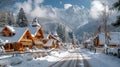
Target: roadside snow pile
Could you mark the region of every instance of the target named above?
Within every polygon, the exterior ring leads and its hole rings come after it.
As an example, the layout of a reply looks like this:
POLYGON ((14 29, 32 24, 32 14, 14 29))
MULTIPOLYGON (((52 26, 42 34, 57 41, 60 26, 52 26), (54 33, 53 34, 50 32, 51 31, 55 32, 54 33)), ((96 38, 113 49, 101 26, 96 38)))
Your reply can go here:
POLYGON ((59 50, 60 51, 52 51, 50 54, 53 56, 59 57, 63 57, 69 54, 69 52, 67 51, 64 52, 59 50))

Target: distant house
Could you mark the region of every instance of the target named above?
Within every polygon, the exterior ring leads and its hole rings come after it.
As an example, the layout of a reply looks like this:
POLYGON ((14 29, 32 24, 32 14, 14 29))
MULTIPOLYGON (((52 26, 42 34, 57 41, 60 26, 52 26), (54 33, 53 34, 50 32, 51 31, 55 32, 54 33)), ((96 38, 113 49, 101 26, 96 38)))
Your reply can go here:
POLYGON ((44 40, 43 38, 44 48, 58 48, 59 44, 60 44, 60 40, 58 36, 54 34, 48 33, 50 34, 45 33, 47 34, 44 34, 44 40))
POLYGON ((84 48, 89 48, 87 47, 93 46, 93 42, 92 38, 88 38, 90 39, 85 40, 83 43, 84 48))
POLYGON ((4 46, 6 51, 22 51, 25 49, 23 48, 29 47, 27 48, 31 48, 33 44, 33 39, 31 34, 28 28, 21 28, 17 27, 5 26, 6 27, 2 28, 0 36, 0 38, 4 40, 5 42, 5 46, 4 46))
MULTIPOLYGON (((114 47, 118 45, 120 45, 120 32, 110 32, 108 38, 107 36, 108 40, 108 46, 114 47)), ((99 35, 95 37, 94 40, 94 44, 97 46, 104 46, 105 44, 105 34, 103 33, 99 33, 101 34, 97 34, 99 35)))

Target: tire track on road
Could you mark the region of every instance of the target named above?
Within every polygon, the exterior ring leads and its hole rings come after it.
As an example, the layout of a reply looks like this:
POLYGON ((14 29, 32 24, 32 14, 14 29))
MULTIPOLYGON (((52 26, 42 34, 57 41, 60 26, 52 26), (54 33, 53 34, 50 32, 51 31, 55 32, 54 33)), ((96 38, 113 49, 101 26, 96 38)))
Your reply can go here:
POLYGON ((91 67, 91 65, 90 64, 80 51, 79 52, 80 54, 83 59, 83 61, 84 67, 91 67))

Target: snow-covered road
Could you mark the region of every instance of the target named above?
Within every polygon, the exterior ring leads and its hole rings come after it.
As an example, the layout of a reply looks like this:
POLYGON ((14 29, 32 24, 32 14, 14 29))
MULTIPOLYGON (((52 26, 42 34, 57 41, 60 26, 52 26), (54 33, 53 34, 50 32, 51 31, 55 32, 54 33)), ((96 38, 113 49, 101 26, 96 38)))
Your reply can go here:
POLYGON ((90 51, 85 49, 81 49, 80 52, 88 62, 89 63, 91 67, 120 67, 120 58, 118 58, 114 56, 107 55, 102 53, 96 53, 90 52, 90 51))
POLYGON ((54 63, 55 64, 50 65, 50 67, 84 67, 84 65, 82 57, 80 54, 78 50, 77 51, 75 50, 71 51, 70 50, 70 54, 64 57, 59 61, 54 63))
MULTIPOLYGON (((3 58, 1 56, 0 63, 2 66, 4 62, 4 65, 8 65, 5 67, 119 67, 120 65, 120 58, 118 58, 114 56, 107 55, 102 53, 95 53, 88 51, 90 50, 84 49, 76 48, 78 49, 72 49, 64 50, 58 49, 55 51, 53 51, 49 53, 44 57, 40 57, 38 56, 35 58, 31 55, 33 55, 35 54, 30 55, 23 55, 5 58, 1 59, 3 58)), ((39 55, 40 54, 36 54, 35 55, 39 55)))

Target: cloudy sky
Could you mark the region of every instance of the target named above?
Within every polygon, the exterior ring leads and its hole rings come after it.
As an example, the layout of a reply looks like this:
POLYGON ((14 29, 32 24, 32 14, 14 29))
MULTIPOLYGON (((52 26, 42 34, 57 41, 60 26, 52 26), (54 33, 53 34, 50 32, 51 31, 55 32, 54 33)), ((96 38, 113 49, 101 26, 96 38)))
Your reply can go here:
POLYGON ((80 7, 85 7, 86 9, 90 9, 90 2, 92 1, 88 0, 16 0, 16 2, 14 4, 14 10, 15 8, 17 12, 21 7, 24 8, 24 9, 27 14, 31 14, 31 16, 38 16, 36 15, 41 16, 45 16, 48 12, 48 8, 46 8, 46 6, 51 8, 56 9, 56 8, 59 9, 64 9, 68 8, 73 5, 76 5, 80 7), (37 13, 42 13, 40 14, 35 14, 37 13))
MULTIPOLYGON (((105 7, 104 8, 103 3, 106 3, 107 10, 109 13, 109 10, 108 9, 113 6, 111 5, 118 0, 14 0, 14 3, 12 3, 12 8, 9 8, 17 14, 20 8, 23 8, 27 16, 34 18, 35 17, 51 18, 54 20, 56 20, 52 18, 58 18, 56 19, 62 18, 62 22, 64 19, 64 21, 69 22, 70 19, 73 18, 71 22, 69 23, 80 22, 78 23, 82 25, 87 23, 88 21, 87 17, 89 16, 94 19, 98 19, 99 17, 100 12, 102 12, 103 11, 105 7), (70 8, 71 7, 73 8, 70 8)), ((114 11, 113 14, 115 13, 114 11)))
POLYGON ((38 11, 42 13, 43 14, 47 11, 41 6, 47 6, 45 5, 50 6, 53 8, 64 9, 68 8, 73 5, 78 5, 80 7, 84 7, 89 10, 91 11, 92 17, 96 17, 96 13, 98 13, 98 11, 102 11, 104 8, 104 6, 102 4, 103 2, 110 6, 110 5, 116 1, 117 0, 15 0, 14 6, 16 6, 13 8, 17 9, 22 8, 20 7, 24 8, 25 12, 28 13, 33 13, 38 11))

